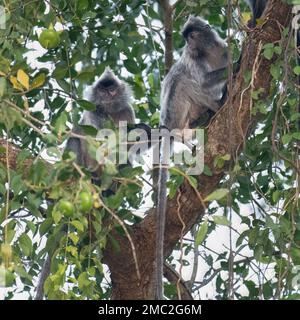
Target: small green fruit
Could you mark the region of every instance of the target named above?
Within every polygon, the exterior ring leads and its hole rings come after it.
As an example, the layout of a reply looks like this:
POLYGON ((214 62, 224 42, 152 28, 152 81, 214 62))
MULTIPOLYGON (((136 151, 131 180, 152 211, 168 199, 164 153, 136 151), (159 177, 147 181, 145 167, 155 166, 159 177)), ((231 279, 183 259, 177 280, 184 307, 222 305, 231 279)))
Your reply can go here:
POLYGON ((79 194, 80 204, 80 208, 83 212, 87 212, 91 210, 93 206, 93 199, 91 194, 83 191, 79 194))
POLYGON ((66 217, 69 218, 73 216, 74 212, 74 208, 73 204, 69 201, 65 200, 61 199, 63 200, 60 200, 58 208, 61 213, 66 217))
POLYGON ((46 49, 51 49, 55 48, 59 45, 60 41, 60 37, 58 32, 53 29, 45 29, 47 30, 43 30, 41 34, 40 33, 39 41, 42 46, 46 49))

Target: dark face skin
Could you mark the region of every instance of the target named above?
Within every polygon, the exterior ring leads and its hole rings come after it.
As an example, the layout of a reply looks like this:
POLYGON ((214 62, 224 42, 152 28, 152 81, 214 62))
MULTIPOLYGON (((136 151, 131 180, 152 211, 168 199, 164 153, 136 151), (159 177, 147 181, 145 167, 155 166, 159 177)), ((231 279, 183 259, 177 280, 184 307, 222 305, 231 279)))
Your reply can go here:
POLYGON ((117 84, 115 80, 111 79, 104 79, 98 83, 97 86, 97 90, 100 97, 103 101, 109 101, 113 100, 118 93, 119 89, 119 85, 117 84))

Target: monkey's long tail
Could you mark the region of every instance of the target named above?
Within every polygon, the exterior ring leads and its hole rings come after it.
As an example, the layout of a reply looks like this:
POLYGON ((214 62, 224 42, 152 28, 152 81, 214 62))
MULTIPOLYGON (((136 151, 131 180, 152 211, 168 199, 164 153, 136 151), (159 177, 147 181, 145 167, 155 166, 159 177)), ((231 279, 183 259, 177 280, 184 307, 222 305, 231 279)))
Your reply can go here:
POLYGON ((155 300, 163 300, 163 276, 164 254, 164 243, 165 221, 166 214, 167 192, 167 188, 166 184, 168 179, 168 175, 169 153, 167 151, 169 147, 167 144, 167 139, 164 137, 162 137, 160 152, 160 163, 158 185, 158 196, 156 216, 156 249, 155 258, 156 262, 155 269, 155 300))

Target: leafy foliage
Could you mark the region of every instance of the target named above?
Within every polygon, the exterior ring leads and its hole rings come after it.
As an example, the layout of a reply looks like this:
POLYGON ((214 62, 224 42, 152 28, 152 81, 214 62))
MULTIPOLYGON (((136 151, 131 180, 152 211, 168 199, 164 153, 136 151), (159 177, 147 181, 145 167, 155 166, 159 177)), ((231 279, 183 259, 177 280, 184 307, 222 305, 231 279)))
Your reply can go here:
MULTIPOLYGON (((162 13, 156 1, 127 0, 123 1, 67 0, 39 1, 9 1, 5 7, 6 27, 0 31, 0 135, 22 149, 17 158, 17 167, 14 171, 1 161, 0 168, 0 222, 1 260, 0 275, 4 272, 8 289, 6 299, 34 296, 34 289, 47 252, 54 253, 50 276, 46 279, 45 290, 48 299, 109 299, 111 286, 107 276, 106 267, 100 262, 109 232, 113 227, 123 233, 122 226, 110 215, 111 210, 126 224, 141 221, 135 212, 148 202, 141 178, 145 173, 142 167, 128 168, 118 171, 110 165, 105 166, 100 187, 92 184, 89 172, 73 165, 73 159, 62 155, 62 146, 70 134, 71 124, 77 124, 83 110, 91 110, 95 107, 85 99, 84 90, 109 66, 132 87, 136 99, 134 108, 137 118, 153 127, 158 127, 160 86, 164 71, 162 13), (47 29, 55 30, 55 45, 42 48, 40 34, 47 29), (104 190, 116 183, 118 187, 113 195, 98 196, 104 190), (83 211, 82 192, 90 197, 83 211), (56 160, 51 165, 40 157, 56 160), (28 161, 33 156, 35 161, 27 168, 28 161)), ((265 88, 252 93, 253 103, 252 113, 259 118, 259 125, 246 142, 244 150, 218 189, 205 200, 212 201, 203 223, 193 229, 189 240, 183 242, 183 248, 176 247, 168 261, 178 267, 178 261, 187 269, 191 268, 192 254, 207 271, 192 280, 192 289, 195 297, 210 297, 218 299, 236 298, 243 299, 299 298, 298 267, 300 263, 299 176, 299 98, 295 83, 300 68, 296 65, 294 47, 287 30, 283 30, 282 41, 276 45, 267 44, 261 52, 266 59, 273 59, 271 92, 267 102, 261 99, 265 88), (178 259, 178 250, 184 252, 184 259, 178 259), (232 241, 226 240, 230 232, 232 241)), ((174 54, 176 59, 183 45, 180 28, 190 13, 205 16, 222 36, 226 37, 227 21, 224 8, 227 1, 178 1, 174 13, 174 30, 173 34, 174 54)), ((171 198, 185 179, 178 171, 172 170, 169 185, 171 198)), ((230 155, 215 159, 214 165, 221 169, 230 159, 230 155)), ((240 39, 234 39, 232 49, 233 57, 238 58, 240 51, 240 39)), ((166 295, 171 298, 177 290, 167 283, 166 295)), ((196 188, 198 183, 193 176, 188 181, 196 188)), ((247 7, 241 4, 241 10, 249 14, 247 7)), ((210 168, 205 168, 204 174, 211 176, 210 168)), ((5 151, 4 144, 0 149, 0 157, 5 151)), ((85 128, 88 133, 93 136, 92 128, 85 128)), ((252 74, 244 75, 250 82, 252 74)))

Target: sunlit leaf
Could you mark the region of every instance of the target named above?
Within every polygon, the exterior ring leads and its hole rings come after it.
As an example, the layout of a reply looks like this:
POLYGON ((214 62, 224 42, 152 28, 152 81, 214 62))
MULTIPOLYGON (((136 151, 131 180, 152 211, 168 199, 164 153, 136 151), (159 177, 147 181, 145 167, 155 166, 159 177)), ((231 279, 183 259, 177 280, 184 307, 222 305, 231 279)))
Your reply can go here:
POLYGON ((41 73, 33 79, 31 86, 32 89, 37 88, 43 85, 45 82, 46 77, 44 73, 41 73))
POLYGON ((204 240, 207 234, 208 230, 208 221, 206 220, 202 222, 199 229, 195 239, 195 246, 199 246, 204 240))
POLYGON ((218 189, 214 191, 203 200, 209 202, 207 201, 219 200, 225 197, 229 192, 229 190, 225 188, 221 188, 219 189, 218 189))
POLYGON ((213 219, 216 224, 219 225, 229 226, 230 225, 230 221, 228 220, 226 216, 213 216, 213 219))
POLYGON ((29 88, 29 76, 21 69, 19 69, 17 73, 17 79, 20 84, 25 88, 28 90, 29 88))

